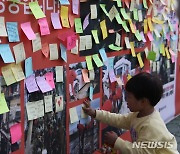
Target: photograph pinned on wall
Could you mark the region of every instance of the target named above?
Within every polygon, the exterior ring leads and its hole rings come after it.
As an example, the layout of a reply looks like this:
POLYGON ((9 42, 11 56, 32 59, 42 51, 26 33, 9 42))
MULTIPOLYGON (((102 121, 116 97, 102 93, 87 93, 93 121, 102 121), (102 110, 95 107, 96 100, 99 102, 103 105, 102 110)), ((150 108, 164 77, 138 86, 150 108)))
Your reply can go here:
MULTIPOLYGON (((20 91, 20 83, 15 83, 9 86, 6 85, 3 77, 1 75, 0 78, 0 86, 1 102, 2 104, 2 99, 6 101, 4 101, 4 102, 9 111, 1 114, 0 115, 0 153, 9 153, 17 151, 19 148, 20 150, 21 138, 22 134, 21 127, 21 115, 20 96, 21 98, 20 91), (3 98, 2 98, 2 94, 3 94, 3 98)), ((1 104, 1 111, 5 106, 1 104)))
MULTIPOLYGON (((75 109, 77 113, 77 117, 78 115, 76 122, 72 123, 71 122, 69 126, 70 142, 70 153, 73 154, 82 153, 91 154, 96 150, 98 149, 99 145, 99 137, 98 139, 99 133, 99 123, 95 120, 88 116, 84 116, 83 112, 82 111, 82 105, 76 106, 75 109)), ((91 101, 90 104, 93 109, 99 109, 100 107, 100 98, 98 98, 91 101)))
POLYGON ((51 86, 52 90, 43 93, 38 84, 38 90, 33 92, 29 92, 25 87, 25 104, 26 108, 25 129, 25 149, 26 153, 30 154, 37 153, 57 153, 61 154, 65 153, 66 149, 66 127, 65 123, 66 119, 66 106, 65 79, 62 78, 65 76, 66 72, 62 66, 62 68, 52 67, 53 68, 48 68, 40 70, 37 70, 33 72, 36 77, 40 76, 41 77, 45 76, 45 79, 50 86, 51 86), (61 69, 61 73, 58 74, 57 70, 61 69))
POLYGON ((79 100, 85 98, 89 96, 90 91, 90 87, 92 84, 93 88, 93 94, 95 94, 99 92, 100 86, 100 72, 99 68, 95 68, 95 70, 90 72, 91 71, 88 71, 86 66, 86 62, 80 62, 82 63, 78 63, 70 64, 69 67, 69 88, 70 100, 73 101, 79 100), (85 81, 83 75, 82 70, 86 69, 88 76, 87 74, 87 78, 90 80, 87 82, 85 81))
MULTIPOLYGON (((142 70, 139 66, 138 59, 133 57, 130 54, 128 55, 113 57, 109 57, 108 59, 108 63, 106 63, 103 67, 103 80, 102 78, 103 86, 103 102, 102 109, 113 113, 121 114, 125 114, 130 112, 130 111, 127 106, 127 103, 125 99, 125 85, 128 79, 129 75, 132 76, 141 72, 142 70), (111 81, 112 75, 115 80, 111 81)), ((103 125, 103 131, 102 129, 103 134, 108 131, 112 131, 116 132, 119 136, 125 132, 126 131, 122 129, 118 129, 110 126, 103 125)), ((142 51, 141 56, 144 62, 145 55, 144 51, 143 53, 142 51)), ((103 145, 103 148, 108 148, 105 150, 112 150, 110 147, 103 145)), ((104 145, 104 137, 102 134, 102 142, 104 145)))

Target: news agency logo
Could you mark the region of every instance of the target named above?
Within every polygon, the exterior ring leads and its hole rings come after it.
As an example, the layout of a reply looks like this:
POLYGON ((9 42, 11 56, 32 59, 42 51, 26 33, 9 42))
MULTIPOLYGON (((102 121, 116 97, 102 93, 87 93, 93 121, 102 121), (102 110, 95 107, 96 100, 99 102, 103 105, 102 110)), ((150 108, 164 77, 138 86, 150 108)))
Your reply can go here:
POLYGON ((173 143, 171 142, 164 142, 160 141, 154 142, 149 141, 146 141, 142 142, 133 142, 132 148, 173 148, 173 143))

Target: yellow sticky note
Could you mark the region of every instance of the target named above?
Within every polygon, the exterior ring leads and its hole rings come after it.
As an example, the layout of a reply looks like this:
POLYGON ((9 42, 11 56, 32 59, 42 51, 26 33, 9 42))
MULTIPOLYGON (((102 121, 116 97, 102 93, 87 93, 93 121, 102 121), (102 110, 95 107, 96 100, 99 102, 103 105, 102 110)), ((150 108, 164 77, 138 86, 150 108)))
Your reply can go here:
POLYGON ((135 57, 136 57, 134 45, 134 42, 130 42, 131 50, 132 56, 135 57))
POLYGON ((89 70, 93 70, 92 60, 92 56, 86 56, 86 61, 88 69, 89 70))
POLYGON ((154 29, 154 27, 153 27, 151 18, 149 16, 148 21, 149 30, 152 32, 154 29))
POLYGON ((107 31, 106 22, 105 20, 104 20, 100 22, 101 32, 102 30, 103 39, 105 39, 108 35, 107 31))
POLYGON ((147 19, 144 19, 144 33, 147 34, 148 30, 147 19))
POLYGON ((13 73, 16 80, 16 81, 20 81, 26 78, 25 77, 25 76, 21 66, 21 63, 19 63, 11 67, 13 73))
POLYGON ((45 15, 41 9, 38 3, 38 1, 34 1, 36 2, 31 2, 30 1, 29 6, 32 12, 36 19, 44 18, 45 16, 45 15))
POLYGON ((69 28, 70 27, 68 19, 68 7, 66 6, 61 6, 61 12, 60 16, 61 14, 61 19, 63 27, 69 28))
POLYGON ((166 45, 162 44, 160 46, 160 52, 164 57, 165 55, 165 46, 166 45))
POLYGON ((77 122, 79 120, 77 112, 76 107, 71 108, 69 109, 70 119, 71 124, 77 122))
POLYGON ((76 33, 83 33, 82 25, 81 20, 81 18, 75 18, 74 23, 75 21, 75 27, 76 33))
POLYGON ((153 17, 152 20, 154 23, 160 24, 164 24, 165 21, 160 20, 157 18, 153 17))
POLYGON ((138 53, 137 56, 138 61, 141 69, 142 68, 144 67, 144 62, 143 64, 142 58, 140 53, 138 53))
POLYGON ((8 86, 16 82, 16 80, 11 69, 12 64, 1 68, 2 74, 7 85, 8 86))
POLYGON ((98 55, 99 54, 95 54, 93 55, 92 56, 92 57, 97 66, 98 67, 104 66, 103 65, 103 63, 100 59, 98 55))
POLYGON ((127 80, 129 80, 133 77, 129 74, 128 73, 127 80))
POLYGON ((1 93, 0 96, 0 114, 2 114, 8 112, 9 112, 9 107, 8 109, 7 103, 5 99, 4 93, 1 93))
POLYGON ((166 47, 165 50, 167 58, 170 59, 170 57, 171 59, 170 54, 168 50, 168 47, 166 47))
POLYGON ((136 28, 135 30, 134 24, 133 24, 131 19, 127 20, 129 21, 129 23, 132 33, 136 33, 136 28))
POLYGON ((91 30, 92 34, 96 44, 99 44, 98 31, 96 30, 91 30))

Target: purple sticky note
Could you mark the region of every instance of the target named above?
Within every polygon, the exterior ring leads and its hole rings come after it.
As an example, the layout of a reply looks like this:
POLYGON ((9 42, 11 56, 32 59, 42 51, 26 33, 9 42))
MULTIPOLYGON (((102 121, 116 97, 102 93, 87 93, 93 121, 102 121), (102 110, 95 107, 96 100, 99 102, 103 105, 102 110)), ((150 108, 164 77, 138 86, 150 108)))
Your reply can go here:
POLYGON ((51 18, 52 24, 55 30, 56 29, 62 29, 62 27, 59 16, 60 16, 59 13, 51 13, 51 18))
POLYGON ((29 40, 33 40, 36 39, 36 36, 33 30, 32 31, 31 23, 29 22, 25 22, 27 23, 22 23, 21 26, 21 28, 29 40))
POLYGON ((38 21, 40 28, 41 35, 46 35, 50 34, 50 32, 48 24, 46 17, 44 18, 42 18, 38 19, 38 21))
POLYGON ((146 40, 143 32, 140 32, 140 33, 142 37, 142 41, 145 42, 146 42, 146 40))
POLYGON ((89 18, 90 12, 85 18, 83 22, 83 29, 84 31, 89 24, 89 18))
POLYGON ((111 83, 117 81, 116 77, 114 73, 114 70, 110 70, 109 72, 109 76, 111 83))
POLYGON ((72 3, 72 8, 73 14, 74 14, 78 15, 79 11, 79 0, 73 0, 72 3))
POLYGON ((46 81, 44 76, 40 76, 36 77, 37 84, 42 92, 43 93, 47 92, 52 90, 51 86, 49 85, 47 81, 46 81))
POLYGON ((35 79, 35 75, 33 74, 31 75, 25 79, 25 81, 26 87, 29 93, 31 93, 39 90, 39 89, 36 83, 35 79))
POLYGON ((11 141, 12 145, 13 144, 19 141, 20 140, 22 136, 21 123, 18 123, 10 127, 11 141))
POLYGON ((48 82, 52 89, 53 88, 54 90, 55 86, 54 82, 53 73, 52 72, 49 72, 45 74, 46 81, 48 82))

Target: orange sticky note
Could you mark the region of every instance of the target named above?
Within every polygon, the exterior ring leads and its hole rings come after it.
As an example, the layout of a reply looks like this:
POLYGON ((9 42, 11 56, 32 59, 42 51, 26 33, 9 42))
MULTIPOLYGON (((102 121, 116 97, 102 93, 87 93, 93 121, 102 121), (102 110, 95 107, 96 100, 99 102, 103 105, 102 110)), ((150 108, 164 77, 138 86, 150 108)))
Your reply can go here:
POLYGON ((130 42, 131 50, 132 56, 135 57, 136 57, 134 46, 134 42, 130 42))
POLYGON ((90 79, 88 77, 88 70, 86 69, 82 69, 82 75, 85 83, 89 83, 90 81, 90 79))
POLYGON ((42 52, 47 59, 49 55, 49 45, 47 43, 43 43, 42 46, 42 52))

